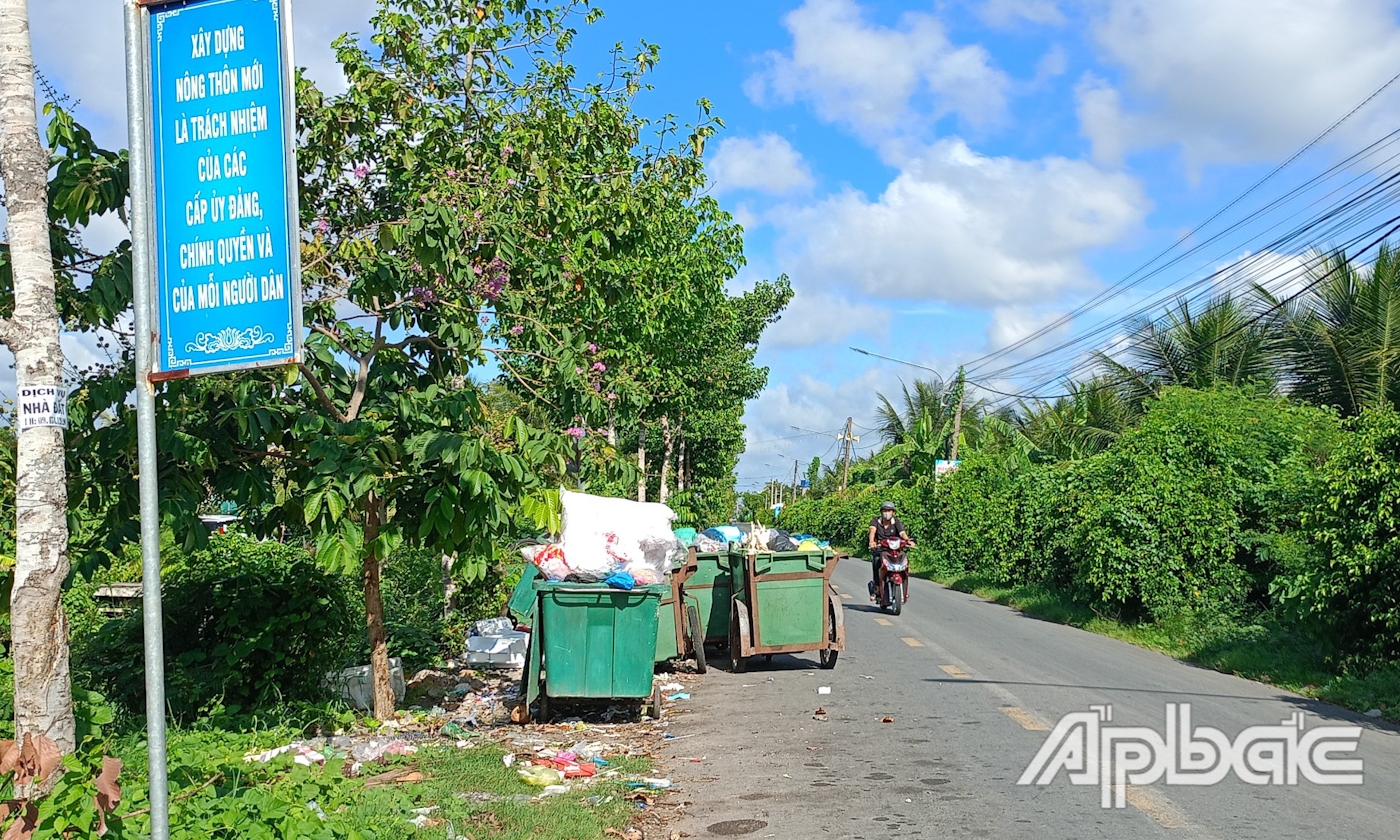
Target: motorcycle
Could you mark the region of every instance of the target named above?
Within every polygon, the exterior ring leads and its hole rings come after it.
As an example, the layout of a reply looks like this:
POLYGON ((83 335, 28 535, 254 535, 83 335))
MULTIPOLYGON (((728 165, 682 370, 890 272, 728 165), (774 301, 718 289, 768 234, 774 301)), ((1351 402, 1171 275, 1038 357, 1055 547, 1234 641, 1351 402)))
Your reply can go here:
POLYGON ((878 607, 896 616, 901 613, 903 604, 908 601, 908 562, 905 550, 914 543, 891 536, 877 543, 877 549, 880 553, 879 576, 879 584, 876 589, 878 607))

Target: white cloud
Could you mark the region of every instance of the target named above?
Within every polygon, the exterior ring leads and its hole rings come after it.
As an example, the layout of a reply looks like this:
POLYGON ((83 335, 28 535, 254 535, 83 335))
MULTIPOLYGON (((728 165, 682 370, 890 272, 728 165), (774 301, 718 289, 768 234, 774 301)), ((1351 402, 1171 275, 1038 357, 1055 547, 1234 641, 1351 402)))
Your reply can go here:
POLYGON ((1257 253, 1246 253, 1235 261, 1217 267, 1211 284, 1213 293, 1246 295, 1254 285, 1261 286, 1276 298, 1285 299, 1303 291, 1312 278, 1308 270, 1321 267, 1321 255, 1291 254, 1265 250, 1257 253))
MULTIPOLYGON (((842 381, 831 382, 804 373, 772 385, 747 405, 744 419, 746 439, 750 444, 741 459, 738 474, 742 477, 758 477, 756 481, 741 481, 741 486, 762 483, 762 477, 776 472, 765 464, 784 464, 789 480, 792 460, 799 460, 803 470, 813 457, 823 457, 824 463, 830 464, 836 456, 835 430, 843 429, 847 417, 853 417, 857 426, 873 427, 877 391, 892 397, 899 392, 899 376, 889 365, 874 365, 842 381), (794 425, 821 432, 832 431, 830 436, 793 437, 803 433, 792 429, 794 425)), ((877 441, 874 435, 858 430, 863 439, 855 445, 862 450, 877 441)))
POLYGON ((855 0, 808 0, 783 18, 793 40, 791 54, 771 52, 766 55, 767 67, 746 81, 745 90, 754 101, 810 102, 823 120, 845 124, 868 141, 906 132, 911 125, 919 127, 952 113, 977 126, 997 121, 1004 115, 1007 76, 991 66, 989 53, 980 45, 958 46, 951 43, 939 18, 923 12, 902 15, 897 29, 870 24, 855 0))
POLYGON ((1095 279, 1082 260, 1083 251, 1116 242, 1136 228, 1151 207, 1138 181, 1126 174, 1104 170, 1085 162, 1053 157, 1033 161, 979 155, 959 139, 940 141, 904 163, 902 171, 875 201, 850 188, 807 207, 780 209, 772 215, 784 234, 781 245, 795 279, 831 288, 857 288, 868 295, 890 299, 937 300, 972 306, 1050 301, 1064 291, 1089 287, 1095 279))
POLYGON ((814 182, 809 166, 800 153, 784 137, 771 133, 764 133, 755 138, 730 137, 723 140, 708 166, 709 171, 714 178, 716 194, 741 190, 753 190, 774 195, 780 195, 810 189, 814 182))
POLYGON ((1007 27, 1022 21, 1042 24, 1059 25, 1065 23, 1065 17, 1055 0, 986 0, 978 10, 980 16, 988 24, 995 27, 1007 27))
MULTIPOLYGON (((993 308, 992 317, 987 329, 988 345, 994 349, 1000 349, 1025 339, 1041 329, 1048 327, 1063 316, 1064 312, 1024 306, 1003 306, 993 308)), ((1066 323, 1048 331, 1004 358, 1010 360, 1033 355, 1037 349, 1050 345, 1055 340, 1068 334, 1071 325, 1066 323)))
MULTIPOLYGON (((1400 30, 1396 18, 1397 0, 1257 0, 1247 3, 1212 0, 1096 0, 1094 36, 1105 59, 1123 70, 1123 84, 1115 86, 1101 78, 1086 77, 1079 87, 1079 107, 1082 129, 1100 160, 1112 162, 1137 149, 1179 144, 1191 169, 1213 162, 1243 162, 1280 157, 1301 145, 1370 94, 1400 68, 1400 30)), ((1394 109, 1374 102, 1367 118, 1381 119, 1394 109)))
POLYGON ((843 295, 810 289, 797 289, 793 299, 778 322, 764 332, 763 346, 767 348, 787 349, 826 344, 838 344, 854 334, 881 337, 887 334, 891 318, 891 310, 866 303, 853 302, 843 295))
MULTIPOLYGON (((123 3, 113 0, 45 0, 29 4, 33 45, 37 67, 65 93, 81 100, 77 117, 92 129, 100 142, 110 147, 126 147, 125 61, 123 15, 123 3)), ((341 92, 346 84, 329 46, 334 38, 347 31, 367 33, 369 18, 376 5, 375 0, 297 0, 294 49, 296 63, 307 68, 309 75, 327 92, 341 92)))

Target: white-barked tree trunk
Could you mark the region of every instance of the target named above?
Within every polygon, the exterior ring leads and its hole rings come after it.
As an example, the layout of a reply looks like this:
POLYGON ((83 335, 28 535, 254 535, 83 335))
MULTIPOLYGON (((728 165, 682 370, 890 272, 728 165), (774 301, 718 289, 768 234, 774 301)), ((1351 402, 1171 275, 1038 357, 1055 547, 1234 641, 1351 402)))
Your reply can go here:
MULTIPOLYGON (((69 667, 68 624, 61 603, 62 588, 69 571, 64 430, 53 425, 17 430, 16 493, 17 520, 14 581, 11 610, 16 739, 47 735, 67 754, 75 750, 75 725, 69 667)), ((63 360, 50 244, 47 193, 49 156, 38 135, 34 73, 25 0, 0 0, 0 176, 4 182, 15 304, 13 315, 0 323, 0 339, 14 352, 18 395, 29 387, 62 387, 63 360)))

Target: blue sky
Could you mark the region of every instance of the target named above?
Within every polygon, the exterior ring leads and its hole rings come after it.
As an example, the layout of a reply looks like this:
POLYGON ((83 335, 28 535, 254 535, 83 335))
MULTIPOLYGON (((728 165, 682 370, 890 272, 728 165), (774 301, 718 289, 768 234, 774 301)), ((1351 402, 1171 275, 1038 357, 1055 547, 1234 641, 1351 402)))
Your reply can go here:
MULTIPOLYGON (((1056 319, 1166 248, 1400 72, 1400 0, 948 0, 715 0, 701 5, 651 0, 604 0, 605 18, 579 39, 577 63, 584 68, 614 41, 660 43, 663 59, 638 107, 647 114, 693 118, 696 99, 707 97, 728 126, 707 151, 718 199, 746 225, 749 264, 735 286, 788 273, 798 296, 759 354, 772 371, 770 386, 745 415, 751 446, 740 468, 741 487, 759 485, 768 475, 791 477, 793 460, 836 454, 832 436, 797 438, 792 426, 833 431, 849 416, 870 427, 877 391, 892 395, 919 371, 853 353, 852 344, 949 372, 1056 319)), ((1284 190, 1394 128, 1395 89, 1391 89, 1218 222, 1245 220, 1240 229, 1007 358, 1024 359, 1167 290, 1263 248, 1270 227, 1302 211, 1299 203, 1256 219, 1251 213, 1284 190)), ((31 5, 36 56, 45 74, 82 101, 79 114, 110 145, 124 142, 120 12, 117 0, 47 0, 31 5)), ((331 90, 338 85, 327 45, 336 32, 365 29, 371 0, 297 0, 297 59, 331 90)), ((1121 333, 1110 326, 1097 344, 1084 343, 1038 364, 979 381, 1015 394, 1072 369, 1083 353, 1121 333)), ((1269 265, 1297 265, 1296 243, 1269 265)), ((118 235, 110 221, 94 237, 118 235)))

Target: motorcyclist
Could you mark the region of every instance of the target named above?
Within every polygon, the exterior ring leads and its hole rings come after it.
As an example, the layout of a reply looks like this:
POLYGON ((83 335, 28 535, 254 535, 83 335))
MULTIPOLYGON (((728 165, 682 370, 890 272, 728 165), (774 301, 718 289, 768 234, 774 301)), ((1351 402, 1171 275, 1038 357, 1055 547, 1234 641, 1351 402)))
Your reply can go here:
POLYGON ((879 572, 883 551, 880 546, 885 539, 897 537, 906 542, 910 541, 905 525, 896 517, 896 505, 889 500, 882 502, 880 515, 871 520, 868 537, 869 548, 871 552, 872 576, 869 592, 871 601, 876 600, 876 591, 879 584, 879 572))

